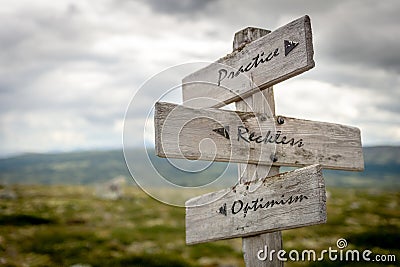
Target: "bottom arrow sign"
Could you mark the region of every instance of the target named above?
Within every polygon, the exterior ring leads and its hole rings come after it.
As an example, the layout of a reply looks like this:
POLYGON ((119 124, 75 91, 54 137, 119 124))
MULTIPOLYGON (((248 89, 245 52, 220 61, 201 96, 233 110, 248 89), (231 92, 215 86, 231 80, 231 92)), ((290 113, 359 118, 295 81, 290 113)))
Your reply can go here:
POLYGON ((252 182, 237 185, 231 188, 208 194, 191 199, 186 202, 186 244, 193 244, 237 237, 241 237, 317 224, 326 223, 326 197, 325 186, 320 164, 307 167, 269 177, 252 182))

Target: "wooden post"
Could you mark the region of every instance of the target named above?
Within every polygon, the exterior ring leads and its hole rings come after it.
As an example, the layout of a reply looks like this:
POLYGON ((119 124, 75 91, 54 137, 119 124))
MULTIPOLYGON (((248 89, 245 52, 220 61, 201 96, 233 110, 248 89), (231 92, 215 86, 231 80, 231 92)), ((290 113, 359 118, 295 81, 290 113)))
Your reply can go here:
MULTIPOLYGON (((255 236, 242 238, 242 247, 246 266, 251 267, 271 266, 275 267, 279 267, 283 266, 283 262, 279 261, 275 256, 273 261, 260 261, 257 257, 257 252, 267 246, 269 251, 273 250, 278 251, 283 248, 281 231, 268 233, 255 236)), ((251 111, 265 113, 275 115, 275 106, 273 88, 272 87, 256 93, 243 100, 236 102, 236 110, 241 111, 251 111)), ((249 164, 239 164, 239 168, 238 168, 240 183, 258 179, 268 176, 272 176, 279 173, 279 167, 271 167, 268 172, 268 166, 249 164)), ((236 33, 234 38, 233 45, 234 50, 239 48, 249 42, 251 42, 269 33, 270 31, 263 29, 248 27, 236 33)))

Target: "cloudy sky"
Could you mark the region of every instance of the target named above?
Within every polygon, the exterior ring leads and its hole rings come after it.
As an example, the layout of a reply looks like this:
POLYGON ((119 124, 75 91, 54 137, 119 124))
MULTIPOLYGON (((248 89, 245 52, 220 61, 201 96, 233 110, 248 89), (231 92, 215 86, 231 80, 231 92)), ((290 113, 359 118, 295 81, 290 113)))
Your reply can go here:
MULTIPOLYGON (((124 114, 133 95, 147 79, 169 67, 187 62, 204 61, 213 61, 231 52, 234 32, 249 26, 274 29, 308 13, 312 22, 316 67, 306 73, 274 86, 278 114, 299 118, 334 122, 361 127, 363 145, 400 144, 400 1, 359 0, 351 1, 276 1, 254 0, 249 1, 215 0, 113 0, 60 0, 10 1, 0 0, 0 125, 0 156, 29 152, 70 151, 70 150, 120 148, 122 144, 122 137, 124 114)), ((145 115, 138 111, 138 118, 145 115)))

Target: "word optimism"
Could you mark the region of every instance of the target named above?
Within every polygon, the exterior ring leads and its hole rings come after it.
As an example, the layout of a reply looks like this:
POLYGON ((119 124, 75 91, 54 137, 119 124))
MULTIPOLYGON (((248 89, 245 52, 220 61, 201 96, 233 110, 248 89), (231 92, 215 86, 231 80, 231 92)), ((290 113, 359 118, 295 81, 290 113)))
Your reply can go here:
MULTIPOLYGON (((262 198, 258 198, 249 202, 245 202, 239 199, 234 201, 231 206, 230 209, 232 215, 235 215, 239 213, 243 213, 244 219, 249 211, 255 212, 259 210, 275 207, 274 206, 290 205, 294 203, 301 202, 304 200, 308 199, 308 197, 304 195, 300 194, 301 195, 292 195, 288 197, 284 195, 281 196, 281 199, 278 200, 274 199, 266 201, 262 198)), ((227 205, 226 203, 221 207, 219 208, 218 213, 228 216, 227 205)))

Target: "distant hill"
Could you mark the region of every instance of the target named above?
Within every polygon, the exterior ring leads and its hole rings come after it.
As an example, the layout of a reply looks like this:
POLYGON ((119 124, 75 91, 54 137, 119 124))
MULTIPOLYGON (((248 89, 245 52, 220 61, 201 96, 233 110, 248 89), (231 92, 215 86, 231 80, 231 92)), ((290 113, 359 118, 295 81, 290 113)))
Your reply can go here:
POLYGON ((373 188, 375 187, 391 189, 400 189, 400 146, 378 146, 376 147, 367 147, 363 148, 364 156, 365 170, 362 172, 354 172, 336 171, 328 170, 324 171, 326 178, 327 184, 330 185, 348 187, 369 187, 373 188))
MULTIPOLYGON (((93 184, 109 180, 117 176, 131 177, 125 163, 124 157, 121 150, 112 150, 110 151, 95 151, 49 154, 27 154, 10 158, 0 159, 0 184, 93 184)), ((327 186, 350 187, 375 187, 393 189, 400 189, 400 147, 386 146, 379 147, 364 147, 365 171, 360 173, 356 172, 336 171, 324 171, 327 186)), ((177 170, 165 159, 156 157, 153 151, 149 151, 149 158, 166 179, 183 186, 190 186, 204 184, 216 178, 227 166, 223 163, 215 163, 204 172, 193 174, 177 170)), ((132 151, 138 166, 142 166, 143 170, 139 170, 140 175, 145 179, 152 179, 145 175, 152 175, 146 168, 147 156, 139 151, 132 151)), ((231 177, 231 181, 237 179, 237 169, 234 165, 227 169, 225 176, 231 177)))
POLYGON ((121 150, 113 150, 111 151, 95 151, 49 154, 27 154, 5 159, 0 159, 0 183, 47 184, 89 184, 107 180, 119 175, 129 176, 122 152, 121 150))

